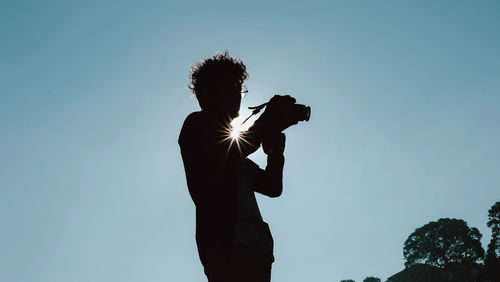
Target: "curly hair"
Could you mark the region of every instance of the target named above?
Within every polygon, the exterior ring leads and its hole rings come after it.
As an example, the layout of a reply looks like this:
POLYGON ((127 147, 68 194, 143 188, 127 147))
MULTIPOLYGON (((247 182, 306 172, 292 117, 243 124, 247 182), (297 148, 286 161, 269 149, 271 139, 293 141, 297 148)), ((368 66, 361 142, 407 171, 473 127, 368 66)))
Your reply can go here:
POLYGON ((191 89, 196 96, 202 108, 206 105, 212 93, 221 85, 232 83, 239 83, 240 86, 247 80, 249 75, 246 70, 246 67, 241 60, 230 56, 227 50, 225 50, 221 53, 220 53, 196 63, 191 67, 189 88, 191 89))

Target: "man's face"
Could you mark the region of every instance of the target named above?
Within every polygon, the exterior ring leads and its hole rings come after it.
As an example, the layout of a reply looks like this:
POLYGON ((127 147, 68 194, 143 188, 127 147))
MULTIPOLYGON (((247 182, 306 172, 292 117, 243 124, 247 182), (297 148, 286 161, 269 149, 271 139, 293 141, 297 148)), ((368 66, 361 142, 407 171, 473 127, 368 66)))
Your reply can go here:
POLYGON ((241 104, 241 94, 242 86, 237 82, 235 83, 228 83, 219 88, 219 99, 218 103, 219 109, 229 116, 232 119, 238 117, 241 104))

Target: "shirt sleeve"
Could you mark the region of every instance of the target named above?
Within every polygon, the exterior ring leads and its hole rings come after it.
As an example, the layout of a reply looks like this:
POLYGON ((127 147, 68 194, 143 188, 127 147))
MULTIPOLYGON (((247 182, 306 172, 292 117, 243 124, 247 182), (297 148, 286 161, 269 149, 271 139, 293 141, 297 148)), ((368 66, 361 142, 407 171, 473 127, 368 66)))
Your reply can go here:
POLYGON ((261 169, 259 166, 249 159, 245 159, 244 165, 247 176, 248 181, 251 187, 254 191, 270 197, 279 197, 282 193, 282 178, 283 174, 284 158, 283 154, 272 154, 267 156, 267 165, 265 170, 261 169))

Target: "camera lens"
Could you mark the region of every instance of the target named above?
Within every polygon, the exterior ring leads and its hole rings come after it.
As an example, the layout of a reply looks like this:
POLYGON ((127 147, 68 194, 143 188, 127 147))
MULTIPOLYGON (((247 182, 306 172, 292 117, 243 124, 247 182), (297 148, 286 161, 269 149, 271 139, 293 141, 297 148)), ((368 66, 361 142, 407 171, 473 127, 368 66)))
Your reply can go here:
POLYGON ((311 108, 308 106, 307 106, 300 104, 296 104, 294 105, 295 109, 293 116, 293 120, 294 119, 297 121, 309 121, 310 117, 311 108))
POLYGON ((311 110, 310 106, 306 106, 306 114, 305 121, 309 121, 310 118, 311 110))

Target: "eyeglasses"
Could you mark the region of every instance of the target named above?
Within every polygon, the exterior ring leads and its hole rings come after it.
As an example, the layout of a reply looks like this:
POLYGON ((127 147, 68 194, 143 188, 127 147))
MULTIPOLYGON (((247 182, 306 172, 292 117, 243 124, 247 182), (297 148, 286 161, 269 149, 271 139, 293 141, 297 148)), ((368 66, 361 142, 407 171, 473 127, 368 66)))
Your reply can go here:
POLYGON ((241 92, 241 97, 244 98, 247 94, 249 92, 246 86, 243 86, 241 92))

